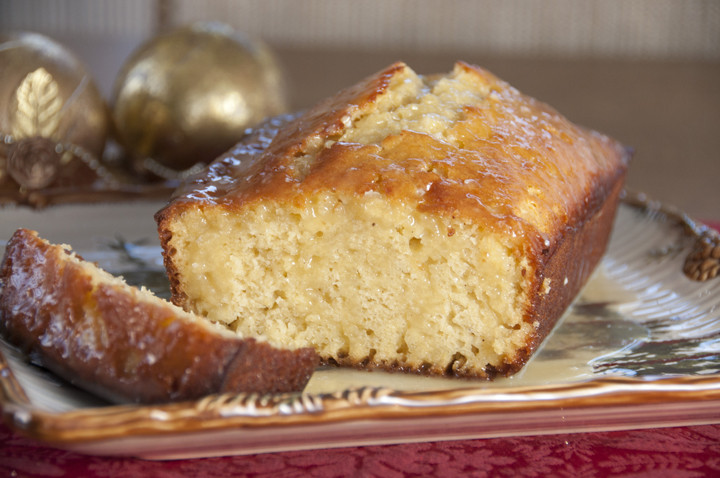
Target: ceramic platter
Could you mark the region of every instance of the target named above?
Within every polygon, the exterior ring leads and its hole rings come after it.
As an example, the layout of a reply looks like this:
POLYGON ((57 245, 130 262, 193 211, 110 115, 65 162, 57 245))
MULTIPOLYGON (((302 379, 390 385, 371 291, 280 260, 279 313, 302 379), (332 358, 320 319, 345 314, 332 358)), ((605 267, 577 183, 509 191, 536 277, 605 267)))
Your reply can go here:
MULTIPOLYGON (((19 432, 52 445, 89 454, 135 456, 151 459, 169 459, 359 445, 720 423, 720 278, 692 281, 682 272, 686 259, 698 244, 716 241, 718 237, 681 214, 635 197, 625 200, 618 213, 609 250, 587 286, 525 368, 514 377, 493 382, 427 378, 397 374, 329 369, 318 370, 302 395, 214 395, 198 401, 155 406, 115 405, 103 402, 29 363, 27 358, 4 342, 0 342, 0 397, 5 421, 19 432)), ((133 203, 56 206, 39 211, 17 207, 0 208, 0 248, 18 226, 34 229, 50 241, 69 244, 81 255, 132 283, 145 285, 163 296, 168 294, 153 217, 161 203, 133 203)))

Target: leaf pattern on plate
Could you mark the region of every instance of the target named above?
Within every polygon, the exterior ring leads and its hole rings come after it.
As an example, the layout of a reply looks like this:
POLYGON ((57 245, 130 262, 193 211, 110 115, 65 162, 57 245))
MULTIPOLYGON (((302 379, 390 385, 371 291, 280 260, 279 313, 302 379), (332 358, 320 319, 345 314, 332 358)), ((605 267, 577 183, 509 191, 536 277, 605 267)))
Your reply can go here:
MULTIPOLYGON (((632 345, 594 359, 591 364, 597 373, 632 376, 666 376, 711 374, 720 372, 720 299, 715 281, 696 281, 679 272, 683 270, 686 250, 692 249, 694 237, 688 234, 683 219, 662 211, 624 208, 620 211, 623 227, 615 230, 603 264, 608 278, 636 296, 634 300, 606 306, 647 331, 647 337, 641 338, 632 345)), ((600 315, 611 313, 605 309, 600 315)))

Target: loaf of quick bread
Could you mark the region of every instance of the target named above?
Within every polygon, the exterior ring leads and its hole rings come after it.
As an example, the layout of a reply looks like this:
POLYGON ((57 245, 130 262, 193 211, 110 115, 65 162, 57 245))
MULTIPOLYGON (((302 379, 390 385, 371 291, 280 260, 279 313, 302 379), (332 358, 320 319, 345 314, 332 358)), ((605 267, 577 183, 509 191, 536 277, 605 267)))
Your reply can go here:
POLYGON ((72 253, 67 246, 53 245, 42 239, 33 231, 19 229, 9 241, 0 271, 0 333, 7 341, 23 350, 35 361, 76 385, 114 402, 135 402, 150 403, 194 399, 213 393, 257 392, 262 393, 299 391, 305 386, 319 360, 313 349, 282 350, 252 338, 243 339, 223 327, 218 327, 192 315, 142 289, 132 287, 72 253))
POLYGON ((246 336, 261 337, 291 347, 313 347, 325 363, 455 376, 488 378, 520 369, 579 292, 603 254, 610 233, 629 158, 628 150, 610 138, 574 125, 550 107, 524 95, 482 68, 459 62, 447 75, 421 76, 399 62, 328 99, 283 125, 281 120, 272 121, 209 166, 205 172, 187 183, 156 217, 175 304, 246 336))

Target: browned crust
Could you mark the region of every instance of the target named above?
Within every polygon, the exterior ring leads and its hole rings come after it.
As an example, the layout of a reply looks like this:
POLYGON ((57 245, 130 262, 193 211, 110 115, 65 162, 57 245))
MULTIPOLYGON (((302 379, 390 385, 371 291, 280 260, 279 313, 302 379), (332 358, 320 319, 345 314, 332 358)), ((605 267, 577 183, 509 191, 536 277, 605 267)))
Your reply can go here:
MULTIPOLYGON (((482 68, 460 63, 460 67, 476 75, 491 91, 482 107, 468 107, 465 119, 456 126, 453 133, 464 143, 461 149, 422 134, 405 131, 376 145, 337 143, 319 153, 308 174, 300 178, 294 177, 291 162, 313 138, 331 138, 342 130, 342 116, 370 104, 404 65, 398 63, 329 99, 287 125, 266 148, 246 154, 237 154, 243 147, 220 158, 204 174, 181 190, 177 199, 156 215, 174 299, 178 305, 187 305, 178 271, 172 261, 170 221, 186 209, 219 207, 231 211, 256 201, 270 200, 298 204, 316 192, 329 189, 338 194, 350 195, 376 191, 389 200, 414 201, 418 190, 427 191, 417 203, 418 210, 458 221, 480 223, 484 228, 524 238, 519 255, 535 259, 531 266, 531 300, 525 312, 525 320, 540 325, 528 344, 502 365, 486 367, 485 376, 508 375, 520 369, 582 288, 605 250, 631 152, 609 137, 574 125, 548 105, 523 95, 482 68), (528 197, 528 186, 536 186, 544 192, 537 201, 543 214, 539 224, 532 224, 516 213, 521 199, 528 197), (241 172, 235 164, 243 164, 241 172)), ((462 375, 468 373, 449 364, 409 368, 400 363, 350 363, 343 357, 334 357, 332 361, 352 366, 436 373, 440 365, 445 374, 462 375)))
POLYGON ((618 176, 608 183, 612 188, 598 210, 593 214, 579 227, 569 227, 554 251, 543 251, 542 256, 547 258, 543 266, 537 269, 537 279, 534 284, 536 291, 533 295, 535 299, 530 305, 526 313, 526 321, 539 323, 539 327, 526 347, 519 350, 515 361, 506 364, 506 368, 496 371, 502 375, 510 375, 521 369, 533 353, 552 330, 556 323, 586 283, 605 253, 623 186, 625 173, 623 168, 618 176), (542 294, 541 290, 546 279, 550 288, 548 293, 542 294))
POLYGON ((22 229, 16 232, 8 243, 0 274, 0 283, 3 287, 0 297, 0 333, 11 343, 19 347, 42 365, 71 382, 109 400, 149 403, 195 399, 215 392, 286 392, 302 390, 319 361, 312 349, 282 350, 252 339, 242 339, 214 331, 206 325, 186 318, 160 299, 140 300, 130 286, 102 282, 94 286, 91 274, 81 265, 69 259, 68 252, 39 238, 35 232, 22 229))
POLYGON ((170 287, 171 295, 170 299, 172 303, 187 310, 187 296, 183 289, 181 284, 179 271, 175 265, 173 258, 176 252, 174 248, 170 245, 172 238, 172 233, 168 224, 172 220, 171 209, 165 208, 156 214, 155 218, 158 223, 158 233, 162 251, 163 260, 170 287))

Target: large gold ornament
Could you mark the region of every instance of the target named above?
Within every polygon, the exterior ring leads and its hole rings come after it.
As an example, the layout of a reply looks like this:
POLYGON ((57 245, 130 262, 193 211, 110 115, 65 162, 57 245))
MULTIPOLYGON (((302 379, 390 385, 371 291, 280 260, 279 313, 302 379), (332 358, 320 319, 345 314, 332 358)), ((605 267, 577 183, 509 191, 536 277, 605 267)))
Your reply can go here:
POLYGON ((60 185, 71 186, 96 179, 100 166, 97 160, 102 155, 108 131, 108 118, 104 101, 93 81, 83 65, 71 52, 47 37, 33 33, 18 33, 9 35, 0 35, 0 184, 9 182, 23 190, 33 190, 60 185))
POLYGON ((215 23, 199 23, 157 36, 141 47, 128 59, 117 79, 114 92, 113 118, 120 141, 129 153, 145 168, 164 176, 163 172, 178 172, 197 164, 209 162, 237 142, 246 128, 269 116, 284 112, 286 105, 284 85, 280 70, 271 52, 261 42, 248 40, 227 26, 215 23))

